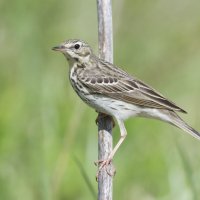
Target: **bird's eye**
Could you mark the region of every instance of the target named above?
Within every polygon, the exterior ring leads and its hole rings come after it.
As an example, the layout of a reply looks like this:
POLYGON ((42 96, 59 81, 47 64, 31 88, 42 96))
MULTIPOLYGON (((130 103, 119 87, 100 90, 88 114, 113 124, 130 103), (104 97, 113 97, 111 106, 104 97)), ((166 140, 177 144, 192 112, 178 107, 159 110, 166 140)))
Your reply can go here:
POLYGON ((79 44, 75 44, 74 47, 75 49, 79 49, 80 47, 80 45, 79 44))

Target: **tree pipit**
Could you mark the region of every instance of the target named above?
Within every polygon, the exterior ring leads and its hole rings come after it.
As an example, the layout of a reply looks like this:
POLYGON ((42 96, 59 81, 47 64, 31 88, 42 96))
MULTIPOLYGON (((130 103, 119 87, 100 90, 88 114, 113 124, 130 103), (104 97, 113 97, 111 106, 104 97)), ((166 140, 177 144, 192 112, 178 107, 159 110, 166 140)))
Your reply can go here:
POLYGON ((191 127, 178 116, 176 112, 187 113, 183 109, 179 107, 174 103, 166 98, 151 87, 111 63, 105 61, 95 56, 90 46, 86 43, 80 40, 72 39, 74 40, 68 40, 58 46, 52 48, 53 50, 62 52, 66 58, 69 64, 69 78, 72 86, 75 91, 82 100, 97 111, 114 117, 119 125, 121 137, 109 156, 105 161, 101 161, 99 169, 101 169, 109 164, 113 158, 116 152, 126 137, 127 133, 124 122, 127 118, 136 116, 157 119, 171 124, 185 131, 194 137, 200 140, 200 133, 195 130, 191 127))

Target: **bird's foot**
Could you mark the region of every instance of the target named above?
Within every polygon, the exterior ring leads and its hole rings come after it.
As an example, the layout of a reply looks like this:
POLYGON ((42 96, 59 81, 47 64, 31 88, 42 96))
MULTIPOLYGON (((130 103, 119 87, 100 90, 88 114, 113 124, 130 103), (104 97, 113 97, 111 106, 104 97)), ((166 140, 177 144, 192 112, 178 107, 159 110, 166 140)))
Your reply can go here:
POLYGON ((94 165, 99 166, 96 176, 96 180, 98 181, 99 174, 101 170, 105 167, 106 169, 107 174, 112 177, 116 174, 116 170, 113 164, 112 163, 112 158, 109 158, 105 160, 99 160, 94 163, 96 164, 94 165))
MULTIPOLYGON (((113 118, 114 117, 112 117, 104 113, 99 113, 95 121, 95 122, 98 127, 98 120, 109 116, 110 117, 111 117, 112 122, 113 126, 114 129, 115 126, 115 122, 113 118)), ((97 112, 97 111, 96 110, 96 112, 97 112)))

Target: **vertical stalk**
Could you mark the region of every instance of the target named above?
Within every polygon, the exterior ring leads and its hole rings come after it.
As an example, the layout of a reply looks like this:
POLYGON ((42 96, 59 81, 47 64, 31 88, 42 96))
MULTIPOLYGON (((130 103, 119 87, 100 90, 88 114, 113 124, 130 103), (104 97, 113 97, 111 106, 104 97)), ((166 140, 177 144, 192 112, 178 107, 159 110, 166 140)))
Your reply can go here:
MULTIPOLYGON (((113 43, 112 20, 112 11, 111 0, 97 0, 98 20, 98 29, 99 51, 99 57, 112 63, 113 61, 113 43)), ((111 116, 104 116, 103 117, 101 113, 99 113, 98 118, 98 158, 99 160, 103 160, 107 159, 112 150, 113 143, 112 134, 113 121, 111 116)), ((112 162, 107 168, 105 167, 101 170, 98 176, 98 200, 112 200, 112 187, 113 189, 112 182, 112 176, 108 175, 107 171, 112 171, 112 162)))

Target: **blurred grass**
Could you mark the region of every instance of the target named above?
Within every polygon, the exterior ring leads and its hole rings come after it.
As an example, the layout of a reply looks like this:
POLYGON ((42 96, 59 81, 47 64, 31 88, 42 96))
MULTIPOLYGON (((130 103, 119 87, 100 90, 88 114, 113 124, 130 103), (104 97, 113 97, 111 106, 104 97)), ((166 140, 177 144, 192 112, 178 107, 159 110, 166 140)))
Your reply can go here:
MULTIPOLYGON (((51 51, 51 47, 68 38, 78 38, 88 41, 97 52, 97 30, 96 1, 88 0, 84 1, 72 0, 65 1, 13 0, 8 1, 2 0, 0 4, 0 43, 1 47, 0 62, 0 199, 9 200, 17 199, 36 200, 73 199, 80 200, 93 198, 73 158, 73 154, 81 161, 95 189, 96 185, 95 178, 96 169, 92 162, 97 159, 97 129, 95 123, 96 113, 81 102, 72 89, 68 80, 68 70, 66 62, 63 56, 51 51)), ((200 117, 199 111, 200 87, 199 81, 200 73, 200 16, 199 12, 200 2, 196 0, 187 1, 183 0, 167 1, 161 0, 153 1, 126 0, 117 2, 113 0, 114 44, 114 62, 159 90, 165 95, 187 110, 189 114, 183 117, 194 127, 200 131, 200 125, 198 121, 200 117)), ((126 124, 128 132, 128 137, 117 154, 114 161, 117 170, 117 174, 114 180, 114 199, 165 200, 169 199, 196 200, 200 193, 200 173, 199 142, 175 128, 160 122, 144 119, 129 119, 126 124)), ((119 137, 119 131, 117 126, 114 130, 114 140, 117 141, 119 137)))

